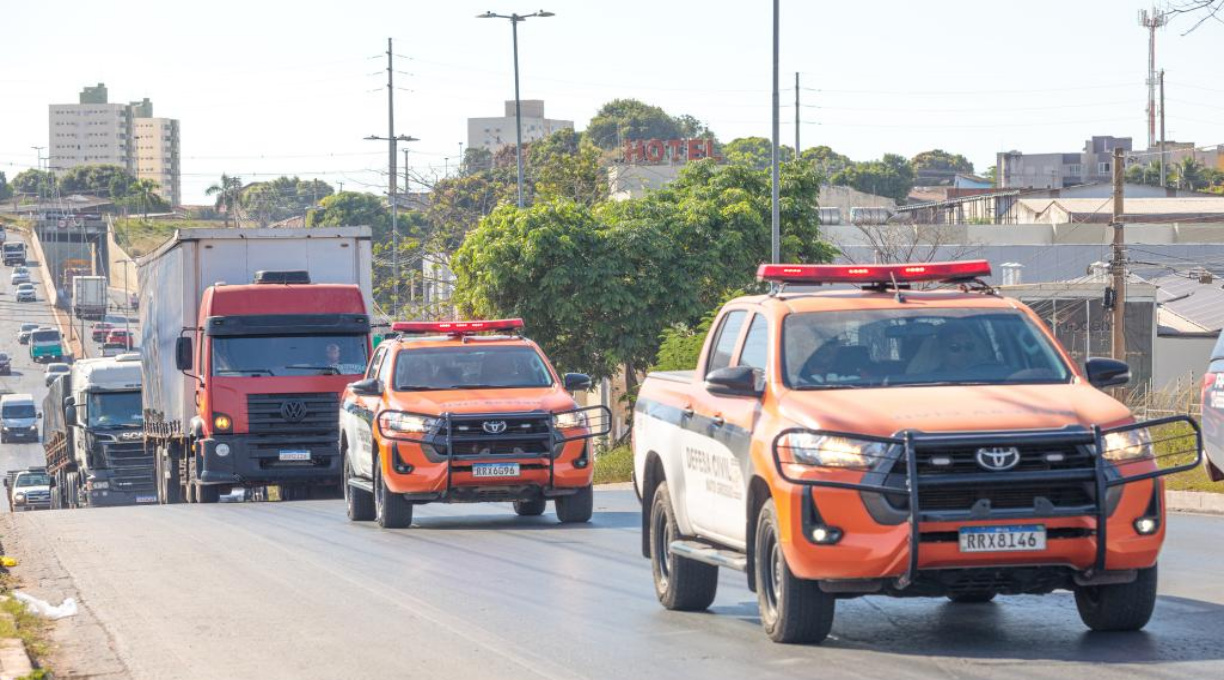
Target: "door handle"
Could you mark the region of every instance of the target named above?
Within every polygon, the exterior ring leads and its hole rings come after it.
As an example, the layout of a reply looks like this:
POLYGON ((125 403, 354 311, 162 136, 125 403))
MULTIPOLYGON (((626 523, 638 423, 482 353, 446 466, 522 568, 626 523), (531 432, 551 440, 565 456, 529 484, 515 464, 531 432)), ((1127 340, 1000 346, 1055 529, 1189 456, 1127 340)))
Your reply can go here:
POLYGON ((725 423, 725 418, 720 414, 716 414, 712 420, 713 424, 717 427, 722 427, 725 423))
POLYGON ((685 418, 691 418, 695 412, 691 405, 685 407, 682 411, 682 416, 685 418))

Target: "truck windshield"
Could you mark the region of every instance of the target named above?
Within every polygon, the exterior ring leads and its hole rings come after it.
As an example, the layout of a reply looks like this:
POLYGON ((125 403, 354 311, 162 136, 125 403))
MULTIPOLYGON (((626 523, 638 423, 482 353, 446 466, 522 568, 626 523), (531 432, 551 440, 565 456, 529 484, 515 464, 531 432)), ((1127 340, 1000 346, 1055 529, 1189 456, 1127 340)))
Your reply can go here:
POLYGON ((788 316, 783 323, 783 369, 786 385, 798 389, 817 389, 919 385, 1063 383, 1068 381, 1072 373, 1046 336, 1025 316, 1017 312, 965 309, 884 310, 799 313, 788 316))
POLYGON ((6 419, 29 419, 37 417, 35 407, 31 404, 12 404, 5 405, 0 413, 0 418, 6 419))
POLYGON ((140 427, 143 423, 141 392, 120 392, 106 393, 90 393, 87 404, 88 426, 98 428, 140 427))
POLYGON ((19 488, 23 487, 38 486, 49 486, 49 478, 47 474, 41 473, 29 473, 18 476, 15 482, 15 486, 19 488))
POLYGON ((367 359, 367 340, 365 335, 312 335, 308 336, 264 336, 212 337, 212 375, 217 376, 297 376, 320 375, 357 375, 364 372, 367 359))
POLYGON ((31 336, 32 340, 35 342, 59 342, 61 338, 60 333, 54 330, 46 330, 44 331, 34 331, 31 336))
POLYGON ((397 356, 394 385, 395 391, 491 388, 534 388, 547 387, 553 384, 551 375, 537 352, 530 347, 490 346, 465 346, 401 350, 397 356))

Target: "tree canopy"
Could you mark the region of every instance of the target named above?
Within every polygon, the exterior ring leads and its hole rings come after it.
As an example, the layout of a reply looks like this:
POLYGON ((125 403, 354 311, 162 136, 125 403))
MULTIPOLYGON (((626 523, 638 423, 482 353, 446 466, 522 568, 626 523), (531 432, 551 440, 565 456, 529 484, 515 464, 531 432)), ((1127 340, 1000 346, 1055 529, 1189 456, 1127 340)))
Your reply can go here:
POLYGON ((707 127, 693 116, 685 115, 673 117, 659 107, 634 99, 616 99, 604 104, 588 124, 585 135, 596 147, 607 150, 619 148, 626 140, 651 139, 675 139, 712 136, 707 127))
POLYGON ((304 180, 297 177, 283 176, 269 182, 252 183, 241 191, 240 204, 245 214, 259 225, 263 226, 298 215, 303 215, 318 204, 320 200, 335 193, 329 184, 320 180, 304 180))
POLYGON ((0 171, 0 201, 4 201, 12 197, 14 193, 12 188, 9 184, 5 172, 0 171))
MULTIPOLYGON (((728 163, 743 165, 757 169, 769 169, 772 159, 772 141, 763 137, 746 137, 735 139, 723 145, 721 153, 728 163)), ((779 148, 780 162, 788 162, 794 159, 794 150, 790 147, 783 145, 779 148)))
POLYGON ((908 160, 896 154, 885 154, 881 160, 859 163, 848 167, 835 174, 831 180, 833 184, 851 187, 859 191, 891 198, 899 202, 904 202, 914 185, 915 173, 908 160))
POLYGON ((910 161, 914 171, 919 174, 942 175, 950 176, 957 174, 974 174, 974 165, 961 154, 952 154, 941 149, 934 149, 919 153, 910 161))
POLYGON ((813 165, 824 177, 831 177, 842 170, 854 164, 848 156, 837 153, 827 146, 817 146, 804 149, 800 155, 800 160, 813 165))

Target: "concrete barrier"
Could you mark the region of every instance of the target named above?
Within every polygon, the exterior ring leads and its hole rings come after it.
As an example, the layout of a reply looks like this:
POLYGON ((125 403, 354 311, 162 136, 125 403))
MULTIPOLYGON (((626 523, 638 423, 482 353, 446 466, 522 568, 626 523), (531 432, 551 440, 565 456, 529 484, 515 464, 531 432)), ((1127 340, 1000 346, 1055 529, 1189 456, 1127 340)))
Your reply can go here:
POLYGON ((71 315, 63 312, 58 306, 58 293, 55 279, 47 265, 47 259, 35 230, 31 230, 26 233, 28 253, 32 253, 37 260, 45 297, 51 305, 51 309, 57 325, 73 358, 83 358, 87 356, 85 350, 87 346, 73 324, 71 315))

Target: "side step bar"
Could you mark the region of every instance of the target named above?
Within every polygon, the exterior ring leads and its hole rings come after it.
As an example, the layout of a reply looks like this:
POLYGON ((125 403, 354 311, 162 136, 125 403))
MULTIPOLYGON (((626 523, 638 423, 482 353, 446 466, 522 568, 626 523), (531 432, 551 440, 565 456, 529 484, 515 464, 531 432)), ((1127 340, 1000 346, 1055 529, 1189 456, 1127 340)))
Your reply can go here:
POLYGON ((748 564, 747 556, 742 553, 727 549, 717 547, 700 541, 690 540, 678 540, 670 543, 669 548, 670 553, 677 556, 715 566, 728 568, 743 572, 747 570, 748 564))
POLYGON ((348 486, 373 494, 374 492, 374 488, 372 482, 368 480, 353 477, 348 480, 348 486))

